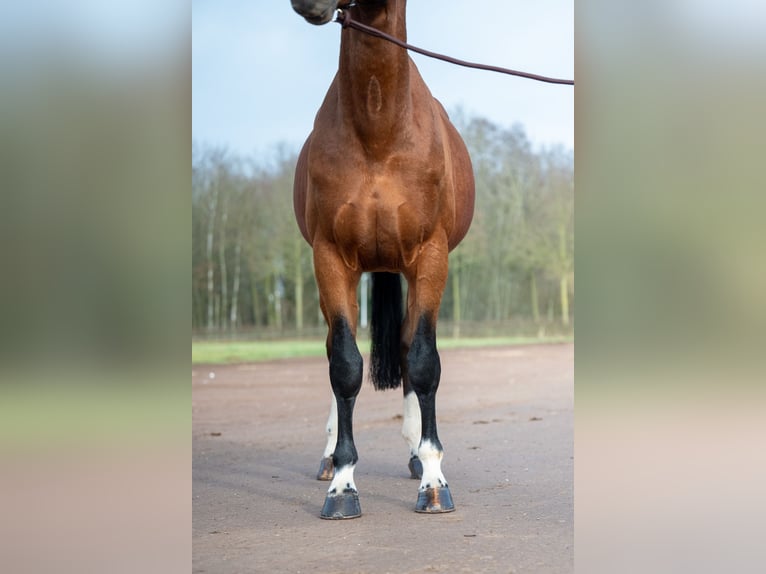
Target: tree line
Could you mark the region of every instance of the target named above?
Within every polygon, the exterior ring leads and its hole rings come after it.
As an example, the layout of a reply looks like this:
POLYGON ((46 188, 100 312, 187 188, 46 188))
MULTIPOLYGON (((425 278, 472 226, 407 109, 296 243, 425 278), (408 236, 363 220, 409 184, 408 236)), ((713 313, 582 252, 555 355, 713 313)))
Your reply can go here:
MULTIPOLYGON (((476 208, 472 226, 464 241, 450 254, 450 275, 440 314, 440 327, 454 334, 559 334, 571 332, 574 270, 574 168, 572 151, 559 146, 535 150, 521 125, 505 128, 477 116, 466 120, 460 112, 454 120, 471 154, 476 182, 476 208)), ((267 157, 242 157, 222 148, 193 143, 192 156, 192 333, 211 336, 249 333, 254 336, 315 335, 324 331, 313 274, 311 249, 302 238, 293 217, 292 188, 297 151, 277 145, 267 157)), ((363 311, 368 294, 365 279, 360 288, 363 311)))

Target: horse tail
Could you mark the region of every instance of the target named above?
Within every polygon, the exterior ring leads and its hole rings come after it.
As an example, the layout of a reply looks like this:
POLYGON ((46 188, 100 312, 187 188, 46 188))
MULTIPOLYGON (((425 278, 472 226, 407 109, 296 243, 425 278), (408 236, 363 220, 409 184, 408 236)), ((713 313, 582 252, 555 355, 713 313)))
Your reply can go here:
POLYGON ((370 367, 370 378, 376 390, 396 389, 401 383, 401 346, 400 341, 402 321, 402 289, 399 273, 376 272, 372 274, 372 310, 370 326, 371 340, 370 367))

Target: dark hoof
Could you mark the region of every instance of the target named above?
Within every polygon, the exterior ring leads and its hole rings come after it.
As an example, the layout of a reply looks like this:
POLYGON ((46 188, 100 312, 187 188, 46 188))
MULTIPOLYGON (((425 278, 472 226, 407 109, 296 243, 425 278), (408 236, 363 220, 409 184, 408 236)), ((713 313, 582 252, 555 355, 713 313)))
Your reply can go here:
POLYGON ((327 457, 322 459, 319 470, 317 474, 317 480, 325 481, 329 481, 333 479, 334 475, 334 466, 332 457, 327 457))
POLYGON ((409 478, 416 479, 422 479, 423 468, 420 459, 416 456, 412 456, 409 461, 408 466, 411 474, 409 478))
POLYGON ((415 511, 421 513, 445 513, 454 511, 455 507, 450 492, 449 487, 445 486, 436 488, 428 488, 419 492, 417 501, 415 511))
POLYGON ((358 493, 352 490, 348 490, 340 494, 327 495, 323 508, 320 514, 321 519, 351 519, 361 516, 361 510, 359 502, 358 493))

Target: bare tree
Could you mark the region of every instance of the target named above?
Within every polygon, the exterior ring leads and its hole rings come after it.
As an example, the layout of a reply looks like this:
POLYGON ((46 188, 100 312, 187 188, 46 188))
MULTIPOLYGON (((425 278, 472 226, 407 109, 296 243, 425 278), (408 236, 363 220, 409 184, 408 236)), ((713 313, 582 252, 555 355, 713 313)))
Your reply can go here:
POLYGON ((227 272, 225 252, 226 244, 226 234, 228 218, 228 213, 227 196, 225 192, 220 190, 224 189, 225 182, 219 182, 219 192, 222 196, 221 201, 221 214, 220 237, 218 246, 219 248, 219 260, 221 295, 221 307, 222 311, 220 317, 221 327, 225 329, 227 320, 227 301, 228 303, 227 290, 228 276, 227 272))
POLYGON ((241 266, 241 241, 240 236, 238 233, 235 247, 234 268, 234 277, 232 289, 232 297, 229 324, 231 328, 236 328, 238 324, 238 299, 240 286, 241 266))
POLYGON ((218 182, 214 179, 212 183, 213 187, 213 192, 209 194, 208 201, 208 221, 206 251, 207 273, 207 329, 211 331, 214 327, 214 276, 213 253, 213 246, 218 199, 218 182))

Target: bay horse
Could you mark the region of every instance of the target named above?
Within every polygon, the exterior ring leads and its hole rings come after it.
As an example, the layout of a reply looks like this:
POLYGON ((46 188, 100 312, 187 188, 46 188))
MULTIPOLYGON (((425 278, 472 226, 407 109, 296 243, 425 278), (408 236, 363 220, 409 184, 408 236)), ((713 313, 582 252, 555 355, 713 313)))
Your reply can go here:
MULTIPOLYGON (((432 95, 407 52, 400 47, 351 29, 342 29, 338 71, 317 114, 312 131, 299 154, 294 181, 294 211, 300 231, 312 249, 321 310, 329 328, 326 343, 333 400, 327 426, 327 444, 317 478, 331 481, 320 516, 327 519, 354 518, 362 514, 353 474, 358 457, 353 438, 352 415, 363 377, 363 360, 356 343, 358 308, 356 289, 363 271, 372 273, 372 296, 370 377, 376 390, 396 388, 403 382, 404 410, 402 433, 410 449, 409 467, 412 478, 421 478, 415 510, 421 513, 440 513, 455 510, 449 486, 441 470, 443 450, 437 434, 435 402, 441 369, 436 343, 436 322, 448 275, 448 253, 459 244, 469 229, 474 209, 474 182, 471 162, 465 145, 443 108, 432 95), (403 314, 402 274, 408 283, 406 310, 403 314)), ((364 0, 338 5, 338 0, 292 0, 293 9, 314 25, 330 22, 338 8, 348 10, 352 18, 406 41, 406 0, 364 0)))

